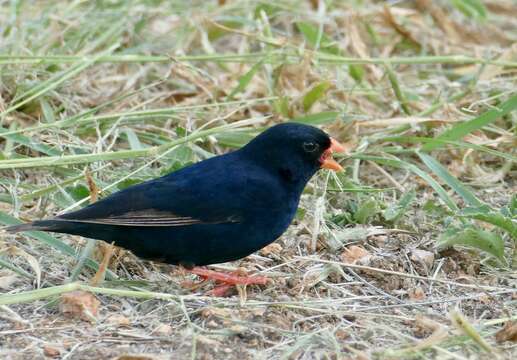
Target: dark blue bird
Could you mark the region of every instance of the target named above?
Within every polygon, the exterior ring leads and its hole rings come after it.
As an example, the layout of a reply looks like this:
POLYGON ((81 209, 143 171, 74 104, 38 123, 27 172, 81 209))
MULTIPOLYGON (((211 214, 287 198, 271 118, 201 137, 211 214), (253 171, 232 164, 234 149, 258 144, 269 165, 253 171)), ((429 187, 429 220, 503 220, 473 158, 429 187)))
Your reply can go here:
MULTIPOLYGON (((127 188, 80 210, 49 219, 38 220, 31 223, 7 227, 10 232, 38 230, 79 235, 90 238, 103 240, 129 250, 139 257, 182 266, 189 269, 199 266, 236 260, 247 256, 271 243, 285 231, 294 217, 303 189, 312 176, 322 167, 338 171, 342 167, 330 156, 334 152, 344 152, 344 147, 317 128, 295 123, 284 123, 269 128, 239 150, 211 158, 186 167, 162 177, 127 188)), ((204 271, 197 271, 198 275, 209 276, 204 271)))

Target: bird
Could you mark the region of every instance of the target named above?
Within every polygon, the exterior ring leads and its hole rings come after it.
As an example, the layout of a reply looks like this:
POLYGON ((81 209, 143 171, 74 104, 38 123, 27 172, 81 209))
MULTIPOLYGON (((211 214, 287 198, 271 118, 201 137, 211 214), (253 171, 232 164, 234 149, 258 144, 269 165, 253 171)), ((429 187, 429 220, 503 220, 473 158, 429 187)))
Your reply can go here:
POLYGON ((206 159, 180 169, 158 178, 125 188, 79 210, 49 218, 7 227, 7 231, 12 233, 35 230, 71 234, 104 241, 126 249, 141 258, 179 266, 205 279, 212 279, 223 283, 226 287, 238 284, 266 284, 267 278, 256 276, 243 276, 209 270, 206 266, 241 259, 272 243, 284 233, 294 218, 304 187, 319 169, 342 170, 341 166, 331 155, 346 152, 346 148, 319 128, 295 122, 285 122, 269 127, 240 149, 206 159))

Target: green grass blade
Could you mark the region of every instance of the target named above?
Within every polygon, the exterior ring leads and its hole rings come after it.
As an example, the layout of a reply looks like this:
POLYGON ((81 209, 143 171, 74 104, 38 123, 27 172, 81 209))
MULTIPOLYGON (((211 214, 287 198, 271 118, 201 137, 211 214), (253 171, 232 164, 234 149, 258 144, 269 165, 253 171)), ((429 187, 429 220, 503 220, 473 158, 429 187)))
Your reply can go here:
POLYGON ((390 65, 386 65, 387 74, 394 93, 402 109, 407 115, 411 115, 411 110, 408 105, 408 102, 400 86, 397 76, 393 70, 390 65))
POLYGON ((383 211, 383 216, 385 220, 390 221, 395 223, 405 214, 416 197, 416 191, 413 189, 403 194, 398 202, 391 205, 383 211))
POLYGON ((327 81, 323 81, 316 85, 308 92, 306 94, 303 98, 302 102, 305 113, 309 111, 315 103, 324 97, 327 91, 331 87, 331 83, 327 81))
POLYGON ((234 88, 228 96, 228 99, 233 99, 235 95, 245 90, 257 72, 259 71, 263 64, 263 61, 261 60, 250 68, 250 70, 240 77, 238 81, 238 85, 234 88))
MULTIPOLYGON (((76 282, 40 289, 11 294, 4 294, 0 295, 0 306, 5 305, 25 303, 42 299, 50 299, 56 296, 69 292, 80 290, 100 294, 116 296, 120 297, 124 296, 145 299, 159 299, 169 301, 175 301, 179 299, 188 299, 190 296, 183 296, 165 293, 159 293, 147 291, 140 291, 89 286, 76 282)), ((194 296, 192 298, 199 300, 204 297, 194 296)))
POLYGON ((70 284, 55 286, 47 288, 40 289, 17 293, 11 294, 4 294, 0 295, 0 305, 6 305, 23 303, 37 300, 42 299, 51 298, 58 295, 76 290, 80 287, 78 283, 70 283, 70 284))
POLYGON ((436 192, 439 196, 450 209, 454 211, 458 211, 459 210, 453 199, 450 197, 442 186, 428 174, 419 168, 415 165, 398 159, 387 158, 376 156, 357 154, 350 157, 354 159, 368 160, 393 167, 406 169, 412 172, 420 177, 426 181, 436 192))
POLYGON ((353 215, 355 221, 356 221, 360 224, 367 224, 370 218, 376 215, 379 211, 379 204, 374 198, 370 198, 360 204, 357 210, 353 215))
POLYGON ((0 136, 12 141, 14 143, 18 143, 28 147, 29 148, 41 153, 52 156, 56 156, 61 154, 61 152, 47 145, 37 141, 33 138, 30 138, 21 134, 3 135, 5 133, 10 133, 10 131, 0 126, 0 136))
MULTIPOLYGON (((460 141, 445 140, 436 138, 421 137, 401 136, 396 136, 392 137, 384 137, 379 140, 390 142, 411 143, 418 143, 433 144, 438 148, 444 145, 451 145, 458 148, 470 149, 475 150, 489 154, 494 156, 503 158, 517 163, 517 156, 507 153, 499 151, 483 146, 460 141)), ((424 147, 419 151, 426 151, 424 147)))
POLYGON ((425 165, 437 176, 441 179, 452 189, 465 200, 465 202, 471 206, 481 206, 483 203, 465 186, 456 178, 449 173, 446 168, 441 165, 438 161, 429 155, 417 151, 417 154, 425 165))
POLYGON ((31 274, 8 261, 3 259, 4 258, 0 257, 0 267, 3 267, 8 269, 16 273, 17 274, 29 279, 33 279, 36 277, 31 274))
POLYGON ((97 241, 93 239, 88 239, 85 245, 79 254, 77 263, 72 270, 69 280, 71 282, 76 281, 80 274, 82 270, 86 265, 87 261, 92 255, 96 245, 97 241))
POLYGON ((297 22, 296 25, 298 29, 303 36, 305 40, 312 48, 317 49, 319 48, 322 52, 328 53, 336 55, 340 52, 334 41, 321 31, 319 27, 307 22, 297 22))
MULTIPOLYGON (((445 140, 452 141, 461 139, 468 134, 485 126, 505 115, 517 109, 517 95, 514 95, 507 100, 496 109, 491 109, 480 115, 470 120, 456 124, 451 128, 447 130, 437 137, 438 140, 445 140)), ((438 143, 428 143, 423 148, 424 151, 429 151, 437 148, 442 145, 438 143)))

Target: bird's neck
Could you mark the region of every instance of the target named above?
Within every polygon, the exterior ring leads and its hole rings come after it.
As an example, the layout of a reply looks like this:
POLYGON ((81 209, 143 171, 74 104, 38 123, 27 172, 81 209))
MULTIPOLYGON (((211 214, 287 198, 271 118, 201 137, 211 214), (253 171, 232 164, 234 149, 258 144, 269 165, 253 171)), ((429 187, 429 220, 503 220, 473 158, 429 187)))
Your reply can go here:
POLYGON ((316 173, 320 166, 309 164, 301 159, 294 157, 289 157, 281 158, 276 154, 272 154, 266 149, 261 149, 261 151, 250 151, 251 149, 246 147, 236 151, 234 155, 244 158, 258 166, 268 173, 279 179, 286 189, 291 193, 301 193, 309 180, 316 173))
POLYGON ((278 167, 274 170, 280 178, 282 183, 286 184, 286 186, 290 188, 295 192, 302 192, 307 183, 314 174, 316 170, 310 169, 306 169, 294 168, 288 164, 286 164, 278 167))

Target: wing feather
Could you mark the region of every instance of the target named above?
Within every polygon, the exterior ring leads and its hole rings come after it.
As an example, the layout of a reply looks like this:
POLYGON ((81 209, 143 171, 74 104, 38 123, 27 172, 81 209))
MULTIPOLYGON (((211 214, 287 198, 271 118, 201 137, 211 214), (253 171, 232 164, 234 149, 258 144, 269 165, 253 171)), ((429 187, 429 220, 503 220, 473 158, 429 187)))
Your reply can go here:
POLYGON ((72 219, 74 218, 57 219, 74 222, 109 225, 124 226, 137 226, 158 227, 185 226, 199 224, 209 224, 232 223, 241 222, 237 217, 232 217, 210 221, 204 221, 186 216, 179 216, 167 211, 159 211, 152 209, 148 209, 144 210, 127 212, 119 215, 113 215, 108 217, 102 218, 72 219))

